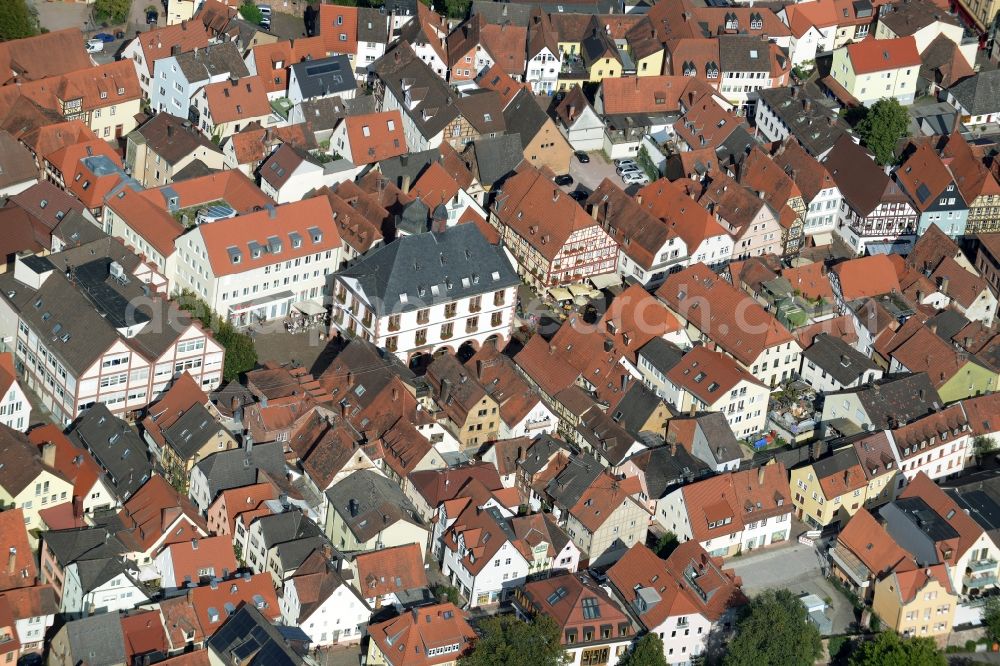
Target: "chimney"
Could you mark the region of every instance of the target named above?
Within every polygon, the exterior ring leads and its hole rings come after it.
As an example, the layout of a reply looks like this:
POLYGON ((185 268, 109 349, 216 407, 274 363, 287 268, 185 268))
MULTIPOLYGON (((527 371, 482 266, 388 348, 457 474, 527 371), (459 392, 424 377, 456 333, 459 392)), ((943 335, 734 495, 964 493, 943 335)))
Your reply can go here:
POLYGON ((938 289, 942 294, 947 295, 949 286, 949 278, 942 276, 937 279, 937 283, 938 289))
POLYGON ((556 202, 558 199, 560 190, 557 188, 553 190, 552 202, 556 202))
POLYGON ((16 568, 16 559, 17 551, 16 547, 12 546, 9 549, 9 554, 7 572, 8 576, 13 576, 15 572, 16 568))
POLYGON ((170 52, 171 56, 176 56, 180 54, 180 45, 172 45, 171 48, 170 52))
POLYGON ((637 204, 641 206, 642 204, 643 198, 641 194, 641 193, 636 195, 635 199, 637 204))
POLYGON ((441 379, 440 398, 441 404, 446 404, 450 398, 451 390, 451 381, 448 379, 441 379))
POLYGON ((408 174, 404 174, 401 179, 401 190, 404 194, 408 194, 410 190, 411 184, 411 176, 408 174))
POLYGON ((802 102, 802 107, 805 112, 809 112, 811 109, 811 100, 807 98, 805 98, 802 102))
POLYGON ((758 483, 760 486, 764 486, 765 474, 765 469, 763 465, 758 468, 758 483))
POLYGON ((51 442, 46 442, 42 447, 41 452, 42 463, 52 468, 55 464, 56 452, 56 445, 51 442))
POLYGON ((354 376, 352 372, 348 370, 345 377, 348 390, 354 386, 354 376))
POLYGON ((172 124, 168 123, 166 130, 167 136, 169 138, 173 136, 174 131, 174 127, 172 124))

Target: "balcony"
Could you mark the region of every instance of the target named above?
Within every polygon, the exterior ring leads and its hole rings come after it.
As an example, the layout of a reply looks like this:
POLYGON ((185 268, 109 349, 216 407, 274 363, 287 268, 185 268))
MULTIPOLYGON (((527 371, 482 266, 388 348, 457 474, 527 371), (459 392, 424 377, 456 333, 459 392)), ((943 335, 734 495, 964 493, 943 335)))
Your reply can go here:
POLYGON ((963 586, 967 589, 982 589, 997 584, 997 574, 994 572, 990 573, 986 573, 976 576, 968 575, 963 578, 963 586))
POLYGON ((970 562, 966 570, 966 574, 976 574, 984 572, 996 572, 998 567, 998 562, 995 560, 986 559, 988 560, 979 560, 970 562))

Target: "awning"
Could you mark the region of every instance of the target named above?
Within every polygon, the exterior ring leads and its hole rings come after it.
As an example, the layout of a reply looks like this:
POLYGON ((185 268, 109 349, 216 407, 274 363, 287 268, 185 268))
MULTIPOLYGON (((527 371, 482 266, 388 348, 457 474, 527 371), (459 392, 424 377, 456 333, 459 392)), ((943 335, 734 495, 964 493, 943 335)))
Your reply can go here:
POLYGON ((591 276, 588 280, 596 289, 601 290, 621 284, 621 277, 616 273, 595 276, 591 276))
POLYGON ((315 316, 325 314, 326 309, 323 305, 310 301, 301 301, 293 304, 292 307, 307 316, 315 316))
POLYGON ((574 297, 581 296, 591 296, 595 290, 592 287, 585 285, 577 283, 578 284, 572 284, 567 287, 574 297))
POLYGON ((552 287, 547 290, 549 294, 555 301, 568 301, 573 299, 572 293, 567 289, 563 287, 552 287))
POLYGON ((260 297, 251 300, 229 306, 230 311, 234 313, 272 303, 273 302, 286 300, 294 297, 293 291, 284 291, 273 295, 260 297))
POLYGON ((828 232, 819 232, 821 233, 812 234, 810 237, 816 247, 820 247, 832 244, 833 240, 832 233, 828 232))

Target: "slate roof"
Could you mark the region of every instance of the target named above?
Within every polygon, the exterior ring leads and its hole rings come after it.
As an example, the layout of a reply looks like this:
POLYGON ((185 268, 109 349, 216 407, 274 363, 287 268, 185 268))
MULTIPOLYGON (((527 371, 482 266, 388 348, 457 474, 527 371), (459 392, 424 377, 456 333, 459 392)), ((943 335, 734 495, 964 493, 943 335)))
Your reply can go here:
POLYGON ((569 463, 556 477, 551 480, 546 488, 546 492, 559 504, 568 508, 575 506, 579 500, 595 481, 604 471, 604 467, 588 453, 576 455, 570 455, 569 463))
POLYGON ((68 622, 65 627, 69 644, 72 663, 85 663, 89 666, 117 666, 126 662, 125 639, 119 614, 115 613, 103 613, 68 622))
POLYGON ((165 439, 182 460, 188 460, 198 452, 224 428, 202 404, 195 404, 188 409, 168 428, 163 433, 165 439))
POLYGON ((231 74, 239 78, 249 76, 249 72, 235 43, 227 41, 216 44, 211 44, 204 48, 179 54, 175 56, 178 65, 189 83, 204 81, 216 76, 231 74))
POLYGON ((216 453, 200 461, 195 466, 207 477, 209 489, 209 497, 213 499, 221 492, 228 489, 250 485, 258 481, 258 471, 263 471, 273 478, 283 478, 285 470, 282 442, 271 442, 263 444, 255 444, 248 454, 245 449, 235 449, 216 453))
POLYGON ((117 537, 112 534, 105 526, 46 531, 42 538, 47 548, 51 551, 59 565, 64 568, 74 562, 89 560, 101 560, 115 557, 126 553, 126 548, 117 537))
POLYGON ((990 70, 977 73, 971 77, 964 79, 947 90, 965 110, 972 115, 983 115, 995 112, 1000 108, 1000 70, 990 70))
POLYGON ((528 476, 532 476, 540 471, 548 464, 551 457, 560 451, 570 452, 572 450, 567 442, 545 434, 535 438, 518 465, 528 476))
POLYGON ((684 354, 683 350, 675 344, 660 337, 654 337, 638 351, 639 356, 645 358, 656 368, 665 374, 678 363, 679 363, 684 354))
POLYGON ((486 294, 518 284, 519 279, 505 254, 486 240, 475 225, 463 223, 441 232, 433 232, 403 237, 374 251, 337 275, 358 281, 379 317, 391 313, 412 311, 437 303, 463 299, 478 294, 486 294))
POLYGON ((351 91, 357 89, 357 83, 347 55, 343 54, 337 54, 326 58, 295 63, 291 65, 291 71, 294 75, 304 98, 325 97, 335 94, 351 91))
POLYGON ((857 380, 867 371, 879 369, 872 360, 839 338, 825 333, 821 333, 815 337, 813 344, 803 351, 803 356, 831 375, 839 384, 846 385, 857 380))
POLYGON ((466 150, 471 152, 477 168, 479 182, 485 187, 491 186, 513 172, 524 159, 523 148, 519 134, 507 134, 490 138, 482 138, 472 142, 466 150))
POLYGON ((339 514, 357 541, 363 543, 373 538, 388 525, 401 521, 409 522, 416 525, 420 525, 415 508, 396 483, 370 470, 359 470, 341 480, 325 492, 331 507, 339 514))
POLYGON ((814 156, 822 155, 829 151, 840 137, 848 132, 849 127, 830 104, 829 100, 814 83, 808 82, 800 86, 788 86, 762 89, 758 91, 758 96, 787 127, 809 153, 814 156))
POLYGON ((174 165, 198 148, 203 148, 218 153, 219 149, 188 121, 168 113, 159 113, 137 128, 130 136, 134 141, 143 140, 146 146, 169 164, 174 165))
POLYGON ((425 139, 433 138, 460 114, 455 103, 458 96, 431 68, 417 57, 408 43, 400 42, 370 66, 372 72, 381 79, 392 94, 403 106, 403 112, 407 114, 425 139), (409 105, 402 102, 408 98, 414 101, 409 105))
POLYGON ((551 120, 549 116, 536 101, 533 93, 527 90, 523 90, 508 104, 503 113, 508 132, 518 134, 521 140, 522 150, 542 128, 546 122, 551 120))
POLYGON ((943 403, 941 399, 926 373, 890 375, 863 387, 828 393, 827 401, 840 394, 857 393, 859 400, 873 424, 873 429, 883 429, 892 427, 890 423, 905 424, 939 409, 943 403))
POLYGON ((153 468, 148 457, 147 448, 136 432, 124 421, 112 415, 104 403, 99 402, 81 414, 68 435, 75 444, 88 450, 105 472, 105 476, 121 500, 129 499, 150 477, 153 468))
POLYGON ((668 445, 645 450, 631 456, 628 460, 643 471, 645 483, 645 491, 648 497, 657 499, 665 496, 670 487, 707 475, 711 471, 706 464, 693 456, 684 446, 674 446, 668 445))

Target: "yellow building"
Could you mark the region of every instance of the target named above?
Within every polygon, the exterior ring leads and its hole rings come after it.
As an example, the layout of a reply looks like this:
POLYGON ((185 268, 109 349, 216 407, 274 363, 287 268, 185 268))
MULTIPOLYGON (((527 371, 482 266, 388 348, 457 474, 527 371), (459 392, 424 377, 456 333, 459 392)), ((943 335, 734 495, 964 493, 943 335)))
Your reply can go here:
POLYGON ((55 471, 55 446, 45 449, 45 456, 22 434, 4 426, 0 426, 0 448, 4 453, 5 464, 0 465, 0 510, 19 508, 24 513, 25 528, 34 540, 32 532, 43 525, 38 513, 42 510, 73 501, 73 485, 55 471))
POLYGON ((904 106, 912 103, 915 97, 918 74, 922 62, 913 36, 903 38, 879 40, 870 39, 850 44, 835 50, 830 72, 832 77, 856 100, 862 104, 869 105, 883 98, 895 98, 904 106))
POLYGON ((897 471, 890 444, 884 433, 880 432, 858 440, 827 457, 791 471, 790 482, 797 517, 813 527, 821 528, 836 522, 844 524, 862 507, 870 509, 892 500, 893 481, 897 471))
POLYGON ((872 606, 874 611, 881 621, 902 635, 933 638, 940 644, 944 643, 952 629, 954 614, 959 600, 952 587, 944 564, 937 564, 927 568, 914 568, 904 571, 894 570, 876 582, 872 606))

